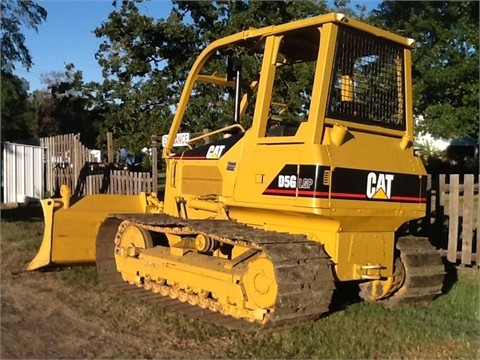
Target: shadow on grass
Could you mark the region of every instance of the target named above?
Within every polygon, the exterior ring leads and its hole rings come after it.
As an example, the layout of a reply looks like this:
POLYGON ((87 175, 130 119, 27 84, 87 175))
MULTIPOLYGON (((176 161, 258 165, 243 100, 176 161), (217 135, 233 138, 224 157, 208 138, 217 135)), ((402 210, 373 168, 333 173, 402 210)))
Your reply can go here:
POLYGON ((458 276, 457 269, 456 265, 448 261, 446 257, 442 257, 442 259, 445 269, 446 272, 442 289, 442 294, 447 294, 458 280, 458 276))
POLYGON ((0 214, 1 220, 10 222, 25 221, 43 221, 43 213, 41 205, 38 201, 37 203, 30 203, 13 208, 2 208, 0 214))
POLYGON ((363 302, 359 295, 359 288, 358 284, 354 281, 347 282, 336 282, 336 287, 334 291, 331 304, 329 313, 333 313, 338 311, 345 310, 349 305, 360 302, 363 302))

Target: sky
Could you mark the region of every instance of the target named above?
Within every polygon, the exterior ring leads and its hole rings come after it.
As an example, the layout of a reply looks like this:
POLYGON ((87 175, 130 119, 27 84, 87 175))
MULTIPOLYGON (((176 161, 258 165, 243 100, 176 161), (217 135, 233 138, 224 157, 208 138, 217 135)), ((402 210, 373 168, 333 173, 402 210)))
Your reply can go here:
MULTIPOLYGON (((22 29, 26 39, 26 45, 30 52, 34 63, 29 72, 20 65, 16 64, 15 74, 29 81, 31 92, 38 89, 44 89, 45 85, 41 83, 41 74, 65 70, 65 64, 71 63, 75 64, 75 70, 83 71, 83 78, 85 82, 93 81, 100 82, 102 78, 101 69, 94 56, 103 40, 95 37, 92 31, 107 20, 109 13, 113 11, 112 0, 54 0, 42 1, 38 0, 35 2, 47 10, 47 20, 38 26, 38 32, 30 29, 22 29)), ((143 2, 138 5, 142 12, 155 18, 167 18, 173 5, 170 0, 152 0, 143 2)), ((354 0, 350 4, 366 4, 369 10, 375 7, 379 1, 371 0, 354 0)))
MULTIPOLYGON (((108 19, 108 14, 114 10, 111 0, 49 0, 35 2, 45 8, 48 14, 47 20, 38 26, 38 32, 29 28, 23 30, 26 40, 26 45, 30 52, 34 64, 28 72, 20 64, 16 64, 15 74, 26 79, 30 84, 30 91, 46 88, 41 82, 41 74, 56 71, 64 71, 66 63, 74 63, 75 69, 83 72, 83 78, 85 82, 102 80, 101 69, 94 56, 103 40, 94 36, 93 31, 108 19)), ((147 15, 157 18, 164 18, 168 16, 172 7, 170 0, 155 0, 139 4, 139 8, 147 15)))

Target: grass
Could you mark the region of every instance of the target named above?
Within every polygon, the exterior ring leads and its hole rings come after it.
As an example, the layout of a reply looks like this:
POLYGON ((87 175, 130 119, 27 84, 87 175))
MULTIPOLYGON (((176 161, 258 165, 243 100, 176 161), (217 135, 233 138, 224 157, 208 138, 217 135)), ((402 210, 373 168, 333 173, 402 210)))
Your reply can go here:
POLYGON ((38 249, 39 243, 43 234, 43 217, 41 208, 38 204, 36 205, 22 206, 14 208, 1 210, 1 220, 0 224, 2 244, 8 243, 10 246, 2 246, 2 255, 9 251, 20 249, 29 250, 38 249))
POLYGON ((460 278, 452 287, 449 293, 439 298, 428 308, 409 308, 394 310, 388 310, 377 304, 357 303, 351 304, 344 310, 337 311, 312 324, 288 330, 250 335, 239 334, 223 330, 211 325, 188 320, 181 316, 173 316, 156 307, 148 305, 146 318, 158 319, 170 331, 186 338, 205 343, 222 336, 229 345, 220 356, 226 358, 319 358, 323 359, 352 358, 460 358, 470 359, 478 357, 479 321, 479 287, 478 276, 474 282, 460 278))
MULTIPOLYGON (((103 308, 89 308, 88 300, 83 306, 82 313, 103 315, 106 322, 120 333, 135 335, 131 330, 140 328, 159 329, 170 336, 172 348, 186 346, 203 349, 203 353, 212 358, 309 358, 327 359, 348 358, 392 358, 467 359, 480 358, 480 285, 479 270, 475 268, 456 268, 452 267, 450 273, 451 284, 447 287, 448 291, 438 298, 428 308, 405 308, 388 310, 379 305, 360 302, 350 302, 338 296, 340 303, 335 305, 335 310, 315 323, 291 329, 268 333, 242 334, 200 322, 143 302, 125 295, 109 294, 103 308)), ((39 246, 43 225, 36 209, 2 210, 2 257, 11 252, 30 251, 39 246)), ((82 297, 82 291, 101 292, 105 290, 98 280, 95 267, 62 269, 59 276, 65 287, 72 288, 82 297)), ((142 357, 143 353, 133 354, 116 349, 110 357, 123 358, 142 357)))
POLYGON ((81 289, 91 288, 99 285, 99 279, 97 273, 96 267, 92 266, 87 266, 83 267, 79 267, 67 268, 62 271, 61 276, 62 280, 67 284, 73 286, 79 287, 81 289))

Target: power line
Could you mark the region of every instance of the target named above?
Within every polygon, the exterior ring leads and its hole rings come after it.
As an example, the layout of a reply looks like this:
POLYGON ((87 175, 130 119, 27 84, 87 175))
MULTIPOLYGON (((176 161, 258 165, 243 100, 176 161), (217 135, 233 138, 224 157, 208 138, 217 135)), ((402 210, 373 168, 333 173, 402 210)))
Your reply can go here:
POLYGON ((22 70, 16 70, 13 72, 18 73, 25 75, 32 76, 40 78, 43 75, 38 73, 22 70))

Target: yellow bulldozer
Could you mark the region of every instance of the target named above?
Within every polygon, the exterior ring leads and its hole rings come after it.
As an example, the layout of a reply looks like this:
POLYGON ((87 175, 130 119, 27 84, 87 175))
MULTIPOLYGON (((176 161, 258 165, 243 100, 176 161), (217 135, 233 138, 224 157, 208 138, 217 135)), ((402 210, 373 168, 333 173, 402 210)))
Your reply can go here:
POLYGON ((444 267, 439 253, 426 238, 402 233, 403 223, 425 216, 427 196, 425 170, 412 145, 413 133, 411 57, 414 41, 336 13, 331 13, 280 25, 248 30, 217 40, 206 47, 195 62, 187 78, 163 151, 166 168, 165 194, 162 202, 153 193, 136 196, 112 195, 92 195, 77 199, 72 198, 68 188, 63 187, 61 198, 43 200, 46 228, 41 250, 28 268, 95 262, 102 281, 112 288, 138 294, 143 298, 228 327, 240 329, 286 327, 315 320, 329 310, 336 284, 343 282, 358 282, 360 298, 388 306, 429 304, 441 291, 444 278, 444 267), (174 149, 173 144, 178 133, 197 121, 188 107, 197 99, 203 100, 205 114, 218 118, 218 129, 189 140, 187 147, 174 149))

